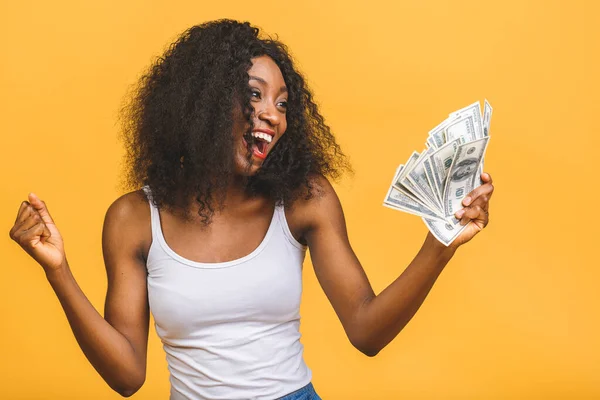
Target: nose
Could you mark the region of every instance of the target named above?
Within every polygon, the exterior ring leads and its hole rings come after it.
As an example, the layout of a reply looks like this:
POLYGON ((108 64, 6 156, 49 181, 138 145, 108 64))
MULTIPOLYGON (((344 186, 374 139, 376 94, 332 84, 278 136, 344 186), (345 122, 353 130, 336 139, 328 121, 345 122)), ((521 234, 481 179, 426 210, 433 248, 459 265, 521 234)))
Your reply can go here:
POLYGON ((258 118, 262 121, 266 121, 272 126, 277 126, 280 122, 281 116, 277 109, 275 105, 269 103, 267 104, 263 104, 262 110, 258 112, 258 118))

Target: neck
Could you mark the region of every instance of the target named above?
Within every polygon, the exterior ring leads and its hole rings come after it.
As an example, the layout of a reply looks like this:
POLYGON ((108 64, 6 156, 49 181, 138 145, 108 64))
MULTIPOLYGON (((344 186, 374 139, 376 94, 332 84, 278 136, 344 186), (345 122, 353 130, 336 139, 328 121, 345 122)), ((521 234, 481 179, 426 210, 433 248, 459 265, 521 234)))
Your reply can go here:
POLYGON ((242 176, 237 175, 232 177, 227 187, 225 188, 224 193, 221 193, 223 201, 223 205, 226 207, 234 207, 247 202, 251 200, 253 197, 249 195, 246 189, 248 177, 242 176))
MULTIPOLYGON (((243 205, 248 205, 252 202, 257 200, 257 197, 249 194, 246 188, 248 177, 238 175, 231 177, 231 178, 227 186, 220 191, 212 194, 215 201, 215 214, 229 213, 232 210, 240 209, 243 205), (221 207, 217 204, 220 203, 221 207)), ((188 211, 194 220, 198 212, 199 206, 193 197, 187 202, 190 207, 188 211)))

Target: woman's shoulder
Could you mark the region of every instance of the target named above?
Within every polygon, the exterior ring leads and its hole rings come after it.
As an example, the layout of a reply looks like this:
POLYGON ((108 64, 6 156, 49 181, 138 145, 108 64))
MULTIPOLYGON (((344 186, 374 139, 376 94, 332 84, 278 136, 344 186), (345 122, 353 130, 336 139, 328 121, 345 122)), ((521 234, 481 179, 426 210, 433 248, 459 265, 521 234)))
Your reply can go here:
POLYGON ((122 221, 132 222, 138 219, 146 220, 150 221, 150 208, 148 200, 144 191, 142 189, 134 191, 122 195, 112 202, 107 211, 107 214, 116 219, 122 221))
POLYGON ((323 223, 327 223, 333 215, 332 211, 337 210, 341 210, 341 205, 334 188, 330 181, 325 177, 321 175, 315 175, 310 178, 311 196, 301 195, 294 201, 290 207, 286 207, 286 216, 291 232, 302 244, 308 231, 323 223))
POLYGON ((314 175, 309 179, 310 189, 310 195, 307 196, 306 193, 300 194, 290 208, 296 210, 301 211, 301 213, 309 213, 313 214, 319 211, 320 208, 332 202, 337 202, 338 198, 334 188, 330 181, 324 175, 314 175))
POLYGON ((104 224, 104 230, 108 232, 119 232, 119 236, 126 238, 129 246, 134 246, 140 249, 146 256, 152 240, 150 207, 148 199, 144 191, 140 189, 122 195, 115 200, 109 207, 106 213, 104 224))

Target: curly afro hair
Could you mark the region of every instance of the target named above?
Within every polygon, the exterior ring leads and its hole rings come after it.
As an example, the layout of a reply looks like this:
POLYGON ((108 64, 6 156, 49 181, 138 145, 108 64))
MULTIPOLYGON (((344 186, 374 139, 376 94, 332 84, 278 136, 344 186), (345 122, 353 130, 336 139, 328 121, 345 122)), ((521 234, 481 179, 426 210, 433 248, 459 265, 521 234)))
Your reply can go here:
POLYGON ((199 203, 199 214, 206 225, 210 222, 215 210, 222 206, 222 195, 233 173, 233 129, 234 108, 239 106, 250 127, 245 137, 251 142, 253 108, 250 103, 249 70, 255 57, 266 55, 273 59, 280 69, 288 89, 287 129, 256 174, 246 179, 246 188, 249 194, 266 196, 281 204, 289 206, 300 197, 310 198, 318 191, 311 178, 324 175, 335 180, 351 168, 319 110, 303 77, 295 68, 287 47, 282 43, 269 37, 261 39, 259 29, 246 22, 224 19, 204 23, 187 29, 150 67, 133 87, 120 112, 122 135, 126 150, 125 159, 126 172, 123 183, 126 189, 136 190, 148 185, 155 205, 188 216, 189 200, 193 198, 199 203))

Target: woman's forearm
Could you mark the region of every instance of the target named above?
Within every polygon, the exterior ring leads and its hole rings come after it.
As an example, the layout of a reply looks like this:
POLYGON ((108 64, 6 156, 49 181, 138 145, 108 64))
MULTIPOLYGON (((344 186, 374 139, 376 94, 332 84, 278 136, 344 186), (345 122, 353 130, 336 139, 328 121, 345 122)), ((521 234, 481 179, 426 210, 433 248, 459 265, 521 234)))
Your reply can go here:
POLYGON ((75 280, 68 265, 58 270, 47 274, 47 278, 61 303, 78 344, 92 365, 112 389, 124 396, 130 396, 141 387, 145 378, 145 362, 136 357, 135 350, 126 337, 119 332, 103 318, 89 301, 75 280))
POLYGON ((361 332, 361 351, 370 356, 374 356, 384 347, 393 340, 410 320, 422 304, 433 285, 445 266, 454 254, 455 249, 445 247, 441 244, 429 233, 420 251, 406 269, 397 279, 378 295, 368 300, 363 306, 358 314, 356 326, 361 332))

